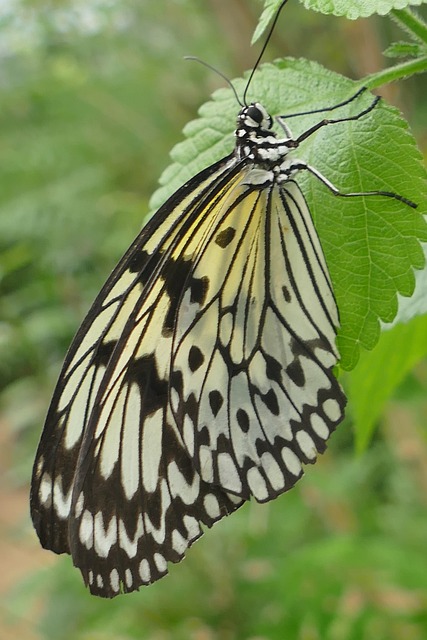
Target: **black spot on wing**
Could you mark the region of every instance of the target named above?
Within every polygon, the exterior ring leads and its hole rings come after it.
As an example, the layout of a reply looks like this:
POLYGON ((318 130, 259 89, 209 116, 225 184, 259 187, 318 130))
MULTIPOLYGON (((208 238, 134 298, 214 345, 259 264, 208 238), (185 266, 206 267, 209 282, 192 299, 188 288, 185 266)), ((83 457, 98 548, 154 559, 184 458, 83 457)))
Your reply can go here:
POLYGON ((143 404, 141 410, 146 416, 160 409, 164 408, 168 392, 168 385, 167 381, 160 378, 157 369, 154 354, 150 354, 145 356, 131 360, 126 370, 125 379, 128 383, 136 383, 139 387, 141 391, 141 397, 143 404))
POLYGON ((247 433, 249 430, 250 424, 248 415, 246 411, 241 408, 239 408, 236 413, 236 418, 239 426, 244 433, 247 433))
POLYGON ((190 284, 190 288, 191 294, 190 301, 193 303, 197 303, 202 306, 205 301, 209 286, 209 278, 205 276, 201 278, 191 278, 190 284))
POLYGON ((181 398, 183 391, 183 379, 182 372, 178 370, 173 370, 170 379, 170 384, 171 388, 175 390, 181 398))
POLYGON ((164 286, 170 302, 168 311, 165 317, 162 329, 162 335, 169 336, 173 334, 178 307, 181 300, 182 291, 188 276, 192 268, 192 262, 181 257, 175 259, 169 258, 161 275, 164 282, 164 286))
POLYGON ((217 415, 221 408, 223 404, 224 400, 222 395, 218 390, 214 390, 209 393, 209 401, 213 416, 215 417, 217 415))
POLYGON ((228 227, 222 231, 216 236, 215 240, 216 244, 222 248, 226 248, 234 238, 236 231, 233 227, 228 227))
POLYGON ((299 360, 300 359, 296 359, 286 367, 286 373, 293 382, 299 387, 303 387, 305 384, 305 376, 299 360))
POLYGON ((265 404, 269 410, 273 415, 279 415, 279 406, 276 393, 273 389, 271 389, 264 395, 262 395, 262 399, 265 404))
POLYGON ((271 380, 276 380, 276 381, 281 379, 282 366, 280 362, 278 361, 272 356, 268 354, 264 354, 264 358, 266 363, 266 371, 267 377, 271 380))
POLYGON ((286 286, 283 285, 282 288, 282 292, 285 300, 288 304, 291 300, 291 296, 289 290, 286 286))
POLYGON ((128 264, 128 268, 131 273, 139 273, 138 281, 144 286, 145 286, 152 273, 153 273, 159 263, 162 259, 163 254, 159 251, 151 254, 144 250, 140 250, 135 252, 128 264))
POLYGON ((93 359, 97 366, 102 366, 106 367, 110 359, 115 347, 117 343, 114 339, 114 341, 103 342, 99 344, 94 354, 94 358, 93 359))
POLYGON ((130 272, 134 273, 138 273, 143 269, 147 262, 150 258, 154 259, 155 255, 151 257, 148 252, 144 250, 136 251, 132 256, 131 260, 129 261, 128 268, 130 272))
POLYGON ((194 372, 202 365, 204 361, 204 357, 202 352, 197 346, 193 345, 190 349, 188 359, 189 366, 191 371, 194 372))
POLYGON ((196 425, 198 420, 198 414, 199 406, 194 393, 190 393, 187 399, 183 404, 183 410, 184 414, 187 414, 193 423, 193 425, 196 425))
POLYGON ((198 444, 200 446, 204 445, 206 446, 210 446, 211 442, 211 440, 209 430, 207 426, 203 426, 199 431, 197 438, 198 444))

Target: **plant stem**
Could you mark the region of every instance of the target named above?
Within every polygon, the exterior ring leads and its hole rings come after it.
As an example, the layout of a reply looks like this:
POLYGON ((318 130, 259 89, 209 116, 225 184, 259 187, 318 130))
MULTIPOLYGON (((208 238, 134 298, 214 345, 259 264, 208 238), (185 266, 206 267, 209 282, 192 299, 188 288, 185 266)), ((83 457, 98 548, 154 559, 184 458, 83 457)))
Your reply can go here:
POLYGON ((414 74, 427 71, 427 56, 423 56, 423 57, 401 63, 367 76, 360 82, 371 90, 385 84, 405 78, 414 74))
POLYGON ((422 19, 410 10, 408 9, 398 10, 396 9, 391 11, 391 15, 401 28, 402 28, 416 40, 420 40, 427 45, 427 25, 422 19))

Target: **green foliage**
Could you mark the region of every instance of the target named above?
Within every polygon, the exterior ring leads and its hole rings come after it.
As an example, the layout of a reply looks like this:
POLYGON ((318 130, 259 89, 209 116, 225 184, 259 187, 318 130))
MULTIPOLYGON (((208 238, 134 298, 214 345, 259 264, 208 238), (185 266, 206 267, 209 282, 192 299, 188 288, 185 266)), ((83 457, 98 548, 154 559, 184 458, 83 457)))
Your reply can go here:
POLYGON ((427 314, 414 318, 406 324, 398 324, 391 329, 382 333, 378 344, 372 352, 363 352, 358 365, 349 380, 349 397, 352 415, 354 422, 356 438, 356 446, 359 451, 364 450, 370 441, 375 426, 383 411, 386 402, 413 367, 427 356, 427 314))
POLYGON ((349 19, 354 20, 368 17, 376 13, 380 15, 385 15, 394 9, 402 9, 411 5, 420 5, 424 3, 424 0, 359 0, 302 0, 307 9, 313 9, 322 13, 331 14, 338 16, 344 16, 349 19))
MULTIPOLYGON (((407 7, 424 4, 426 0, 367 0, 363 1, 357 0, 301 0, 305 7, 327 15, 344 16, 349 19, 354 20, 361 18, 365 18, 375 14, 384 15, 389 13, 394 9, 403 10, 407 7)), ((252 39, 252 43, 256 42, 266 30, 284 0, 264 0, 264 9, 261 15, 252 39)))
POLYGON ((417 43, 413 43, 400 41, 391 44, 384 52, 384 55, 391 58, 405 57, 407 56, 414 57, 418 57, 426 54, 427 50, 425 46, 417 43))

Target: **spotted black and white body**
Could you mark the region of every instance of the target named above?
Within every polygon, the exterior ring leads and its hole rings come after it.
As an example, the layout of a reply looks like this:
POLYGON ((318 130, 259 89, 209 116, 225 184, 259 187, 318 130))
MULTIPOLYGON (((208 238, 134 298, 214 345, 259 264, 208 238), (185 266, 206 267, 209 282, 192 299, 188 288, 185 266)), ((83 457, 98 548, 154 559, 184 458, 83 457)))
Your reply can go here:
POLYGON ((197 175, 177 191, 146 225, 105 284, 77 334, 68 353, 50 407, 35 462, 31 496, 32 519, 43 546, 58 553, 70 553, 92 593, 109 598, 153 582, 167 573, 168 563, 181 561, 188 547, 202 534, 202 525, 209 527, 253 497, 263 503, 290 489, 302 475, 302 464, 312 463, 343 416, 346 399, 332 371, 339 357, 335 344, 338 313, 324 256, 306 203, 294 177, 299 169, 312 169, 288 153, 299 145, 284 125, 285 137, 279 139, 272 130, 272 119, 263 106, 257 103, 243 107, 238 117, 234 152, 197 175))

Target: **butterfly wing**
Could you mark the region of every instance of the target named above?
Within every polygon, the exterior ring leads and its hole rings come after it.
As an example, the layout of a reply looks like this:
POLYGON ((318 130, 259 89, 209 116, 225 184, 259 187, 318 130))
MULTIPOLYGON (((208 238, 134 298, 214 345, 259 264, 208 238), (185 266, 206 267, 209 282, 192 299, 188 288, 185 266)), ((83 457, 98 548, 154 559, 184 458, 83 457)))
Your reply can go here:
POLYGON ((174 259, 185 247, 192 225, 201 226, 210 212, 209 205, 232 185, 236 162, 234 157, 229 157, 206 170, 185 184, 151 219, 118 265, 99 295, 70 347, 51 403, 34 465, 31 495, 31 513, 36 530, 43 546, 58 553, 71 553, 92 592, 107 597, 116 595, 120 588, 129 591, 157 579, 166 572, 166 560, 178 561, 189 544, 201 535, 199 521, 209 525, 238 507, 243 501, 204 484, 196 473, 180 440, 180 436, 168 411, 168 381, 171 338, 181 281, 185 281, 191 262, 174 259), (172 458, 177 466, 172 486, 164 467, 172 458))
POLYGON ((346 399, 332 371, 339 357, 335 345, 338 313, 324 256, 305 200, 297 184, 292 181, 268 186, 253 184, 252 172, 250 166, 230 199, 222 202, 208 243, 198 256, 191 273, 193 279, 204 282, 204 296, 201 304, 193 303, 188 289, 184 294, 177 318, 172 361, 171 402, 174 415, 191 458, 203 480, 247 499, 252 496, 263 503, 292 487, 302 473, 301 463, 314 462, 318 452, 324 451, 326 439, 342 419, 346 399))
POLYGON ((143 230, 108 281, 78 333, 65 362, 50 409, 35 463, 32 496, 32 517, 44 547, 71 554, 93 594, 110 597, 156 580, 167 572, 167 563, 180 561, 189 545, 202 534, 201 523, 209 526, 253 496, 263 502, 291 487, 302 473, 301 462, 311 462, 343 414, 345 399, 331 371, 338 357, 334 342, 338 317, 328 273, 308 209, 296 184, 261 186, 248 162, 239 163, 231 156, 194 178, 165 205, 143 230))

